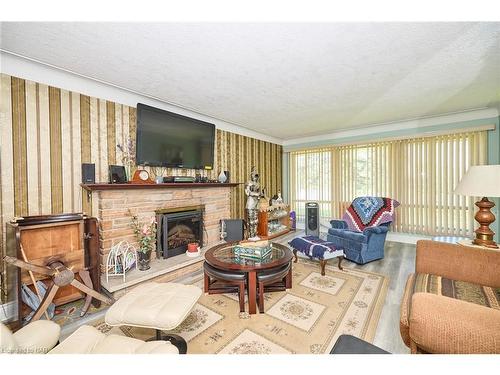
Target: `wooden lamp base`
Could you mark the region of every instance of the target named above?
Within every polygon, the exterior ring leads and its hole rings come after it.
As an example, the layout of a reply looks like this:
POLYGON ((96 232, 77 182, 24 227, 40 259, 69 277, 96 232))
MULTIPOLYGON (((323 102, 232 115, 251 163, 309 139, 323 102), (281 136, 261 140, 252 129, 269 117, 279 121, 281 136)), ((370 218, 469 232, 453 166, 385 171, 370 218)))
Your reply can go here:
POLYGON ((495 217, 491 210, 495 205, 494 203, 490 201, 485 196, 479 201, 474 204, 480 209, 475 216, 475 220, 481 225, 475 231, 477 237, 473 240, 473 244, 493 248, 498 248, 498 246, 493 239, 495 233, 488 226, 495 221, 495 217))

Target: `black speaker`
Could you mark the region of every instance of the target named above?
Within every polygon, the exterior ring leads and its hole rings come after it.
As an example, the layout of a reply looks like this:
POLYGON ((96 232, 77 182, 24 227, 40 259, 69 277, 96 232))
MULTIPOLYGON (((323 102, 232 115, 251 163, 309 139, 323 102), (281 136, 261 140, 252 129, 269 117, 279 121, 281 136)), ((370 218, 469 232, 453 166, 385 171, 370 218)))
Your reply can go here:
POLYGON ((224 219, 220 221, 221 227, 221 239, 223 239, 227 242, 236 241, 240 241, 244 239, 244 221, 241 219, 224 219))
POLYGON ((82 183, 85 184, 95 184, 95 164, 91 163, 82 163, 82 183))
POLYGON ((319 237, 320 230, 319 219, 319 204, 315 202, 307 202, 305 209, 305 231, 306 235, 310 235, 319 237))

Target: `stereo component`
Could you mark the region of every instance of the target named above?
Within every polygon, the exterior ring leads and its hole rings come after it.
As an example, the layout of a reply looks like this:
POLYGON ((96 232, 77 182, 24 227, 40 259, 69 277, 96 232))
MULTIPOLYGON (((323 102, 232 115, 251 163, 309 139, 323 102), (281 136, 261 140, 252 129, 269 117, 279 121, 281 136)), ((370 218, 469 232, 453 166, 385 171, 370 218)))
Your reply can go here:
POLYGON ((163 178, 163 182, 166 183, 194 183, 196 180, 196 178, 192 176, 168 176, 163 178))

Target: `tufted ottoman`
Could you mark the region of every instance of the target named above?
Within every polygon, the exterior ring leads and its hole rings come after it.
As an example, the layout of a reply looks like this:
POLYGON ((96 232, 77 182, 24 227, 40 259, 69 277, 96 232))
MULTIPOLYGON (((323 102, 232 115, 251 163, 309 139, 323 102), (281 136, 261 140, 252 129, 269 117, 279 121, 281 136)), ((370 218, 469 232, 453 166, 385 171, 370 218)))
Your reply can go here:
POLYGON ((136 327, 156 329, 156 340, 168 340, 179 349, 179 353, 184 354, 187 350, 187 345, 185 341, 182 337, 175 335, 162 335, 160 331, 166 331, 174 329, 184 321, 195 305, 202 293, 201 289, 195 286, 175 283, 162 283, 150 282, 138 286, 122 297, 111 306, 106 313, 105 318, 106 325, 115 326, 120 326, 124 325, 136 327))
POLYGON ((329 259, 338 258, 338 269, 343 270, 341 263, 344 257, 344 253, 343 249, 337 247, 330 242, 321 239, 315 236, 302 236, 294 238, 289 244, 292 247, 295 258, 294 263, 296 263, 298 259, 297 254, 297 250, 312 259, 320 259, 321 275, 325 276, 325 267, 329 259))

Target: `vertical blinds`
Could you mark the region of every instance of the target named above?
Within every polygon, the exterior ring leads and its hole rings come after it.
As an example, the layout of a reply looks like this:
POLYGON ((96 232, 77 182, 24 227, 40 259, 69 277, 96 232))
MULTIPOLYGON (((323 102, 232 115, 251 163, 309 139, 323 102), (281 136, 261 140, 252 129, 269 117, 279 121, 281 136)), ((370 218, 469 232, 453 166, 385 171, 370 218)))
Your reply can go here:
POLYGON ((340 218, 355 197, 367 195, 391 197, 401 202, 393 227, 393 231, 434 235, 451 235, 470 236, 474 229, 474 197, 466 197, 453 194, 453 189, 470 165, 487 164, 487 131, 477 131, 420 138, 387 141, 357 145, 346 145, 312 150, 291 152, 290 161, 290 186, 291 204, 300 221, 304 218, 304 202, 309 201, 317 201, 320 205, 322 219, 340 218))
POLYGON ((319 203, 320 213, 320 217, 332 217, 333 211, 333 205, 335 201, 334 185, 333 156, 331 149, 316 149, 312 151, 305 151, 298 153, 294 153, 290 159, 290 198, 292 206, 296 212, 298 221, 303 221, 305 212, 305 202, 310 201, 314 201, 319 203))

